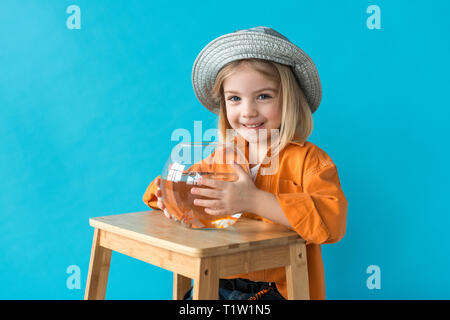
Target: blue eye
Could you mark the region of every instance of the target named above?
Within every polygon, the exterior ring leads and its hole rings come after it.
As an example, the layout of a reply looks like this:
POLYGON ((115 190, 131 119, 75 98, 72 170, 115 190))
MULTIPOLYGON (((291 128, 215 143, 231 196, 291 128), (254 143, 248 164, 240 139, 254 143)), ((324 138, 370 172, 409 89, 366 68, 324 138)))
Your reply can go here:
POLYGON ((240 98, 236 96, 232 96, 228 98, 228 100, 233 101, 239 101, 240 100, 240 98), (239 100, 237 100, 238 98, 239 100))
POLYGON ((261 99, 268 99, 272 97, 266 94, 262 94, 260 95, 259 96, 258 98, 264 97, 261 99))

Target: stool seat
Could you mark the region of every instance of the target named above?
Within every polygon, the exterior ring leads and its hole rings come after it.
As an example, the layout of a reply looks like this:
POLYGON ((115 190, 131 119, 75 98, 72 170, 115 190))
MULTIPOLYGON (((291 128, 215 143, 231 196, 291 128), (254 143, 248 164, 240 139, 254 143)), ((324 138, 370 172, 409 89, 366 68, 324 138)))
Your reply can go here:
POLYGON ((173 299, 181 299, 194 279, 193 299, 217 299, 219 278, 233 275, 278 267, 286 267, 288 299, 309 299, 309 291, 305 241, 295 232, 283 226, 241 217, 233 226, 223 229, 190 229, 172 220, 166 218, 160 210, 147 211, 91 218, 90 225, 95 228, 85 295, 85 299, 105 299, 112 250, 174 272, 173 299))

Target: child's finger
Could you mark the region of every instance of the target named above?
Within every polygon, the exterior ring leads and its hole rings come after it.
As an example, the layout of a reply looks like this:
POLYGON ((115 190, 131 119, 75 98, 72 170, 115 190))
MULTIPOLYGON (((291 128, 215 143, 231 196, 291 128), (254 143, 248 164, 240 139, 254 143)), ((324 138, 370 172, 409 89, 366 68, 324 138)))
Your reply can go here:
POLYGON ((172 217, 165 208, 163 211, 163 212, 168 219, 172 219, 172 217))
POLYGON ((165 208, 165 206, 161 200, 158 200, 157 204, 160 209, 160 210, 164 210, 165 208))
POLYGON ((158 177, 157 179, 156 177, 155 184, 158 188, 159 186, 160 188, 161 181, 162 180, 158 177))
POLYGON ((228 212, 224 209, 205 208, 205 212, 212 215, 221 215, 228 214, 228 212))
POLYGON ((163 210, 164 215, 168 218, 171 219, 171 215, 167 212, 166 208, 161 200, 158 199, 157 205, 162 212, 163 210))

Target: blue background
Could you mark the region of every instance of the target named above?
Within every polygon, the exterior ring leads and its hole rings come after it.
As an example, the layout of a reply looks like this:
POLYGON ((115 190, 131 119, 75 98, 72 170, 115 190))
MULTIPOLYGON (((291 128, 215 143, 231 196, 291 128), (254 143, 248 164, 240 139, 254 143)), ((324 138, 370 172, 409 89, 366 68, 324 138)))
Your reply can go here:
MULTIPOLYGON (((322 246, 328 299, 450 299, 448 226, 450 222, 447 204, 449 173, 447 162, 449 146, 447 128, 449 117, 450 1, 282 1, 219 1, 59 1, 1 0, 0 8, 0 299, 83 299, 93 233, 88 221, 90 217, 148 210, 141 198, 147 185, 161 171, 173 144, 169 139, 173 130, 183 127, 193 132, 194 120, 203 121, 203 130, 216 127, 216 118, 197 102, 190 81, 191 68, 196 56, 207 43, 221 35, 239 29, 263 25, 276 29, 307 52, 317 64, 323 87, 323 99, 319 110, 314 114, 315 128, 310 140, 326 151, 337 164, 343 189, 349 201, 347 232, 342 242, 322 246), (81 30, 68 30, 66 8, 73 3, 81 8, 81 30), (381 30, 369 30, 366 25, 368 5, 377 4, 381 10, 381 30), (368 290, 366 268, 375 264, 381 269, 381 289, 368 290), (68 289, 66 268, 77 264, 81 271, 81 289, 68 289)), ((113 252, 106 299, 171 299, 172 273, 113 252)))

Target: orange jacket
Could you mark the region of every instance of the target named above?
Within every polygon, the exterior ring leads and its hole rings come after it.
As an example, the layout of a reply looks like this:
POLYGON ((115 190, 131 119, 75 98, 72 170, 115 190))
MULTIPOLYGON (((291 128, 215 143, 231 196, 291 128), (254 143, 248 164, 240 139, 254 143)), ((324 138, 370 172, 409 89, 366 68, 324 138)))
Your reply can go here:
MULTIPOLYGON (((277 172, 272 175, 262 175, 258 173, 255 179, 255 185, 260 189, 274 194, 293 229, 306 241, 310 294, 310 299, 325 299, 324 269, 321 252, 321 244, 334 243, 343 238, 346 229, 347 201, 341 188, 336 166, 328 155, 313 143, 307 142, 303 143, 291 142, 279 153, 279 164, 277 172)), ((285 268, 275 268, 244 274, 235 275, 227 278, 245 278, 254 281, 275 282, 280 293, 287 299, 285 268)), ((142 200, 151 208, 157 209, 156 187, 153 182, 148 186, 142 200)), ((253 213, 244 212, 243 216, 267 222, 275 223, 253 213)), ((248 160, 248 151, 246 155, 248 160)))

